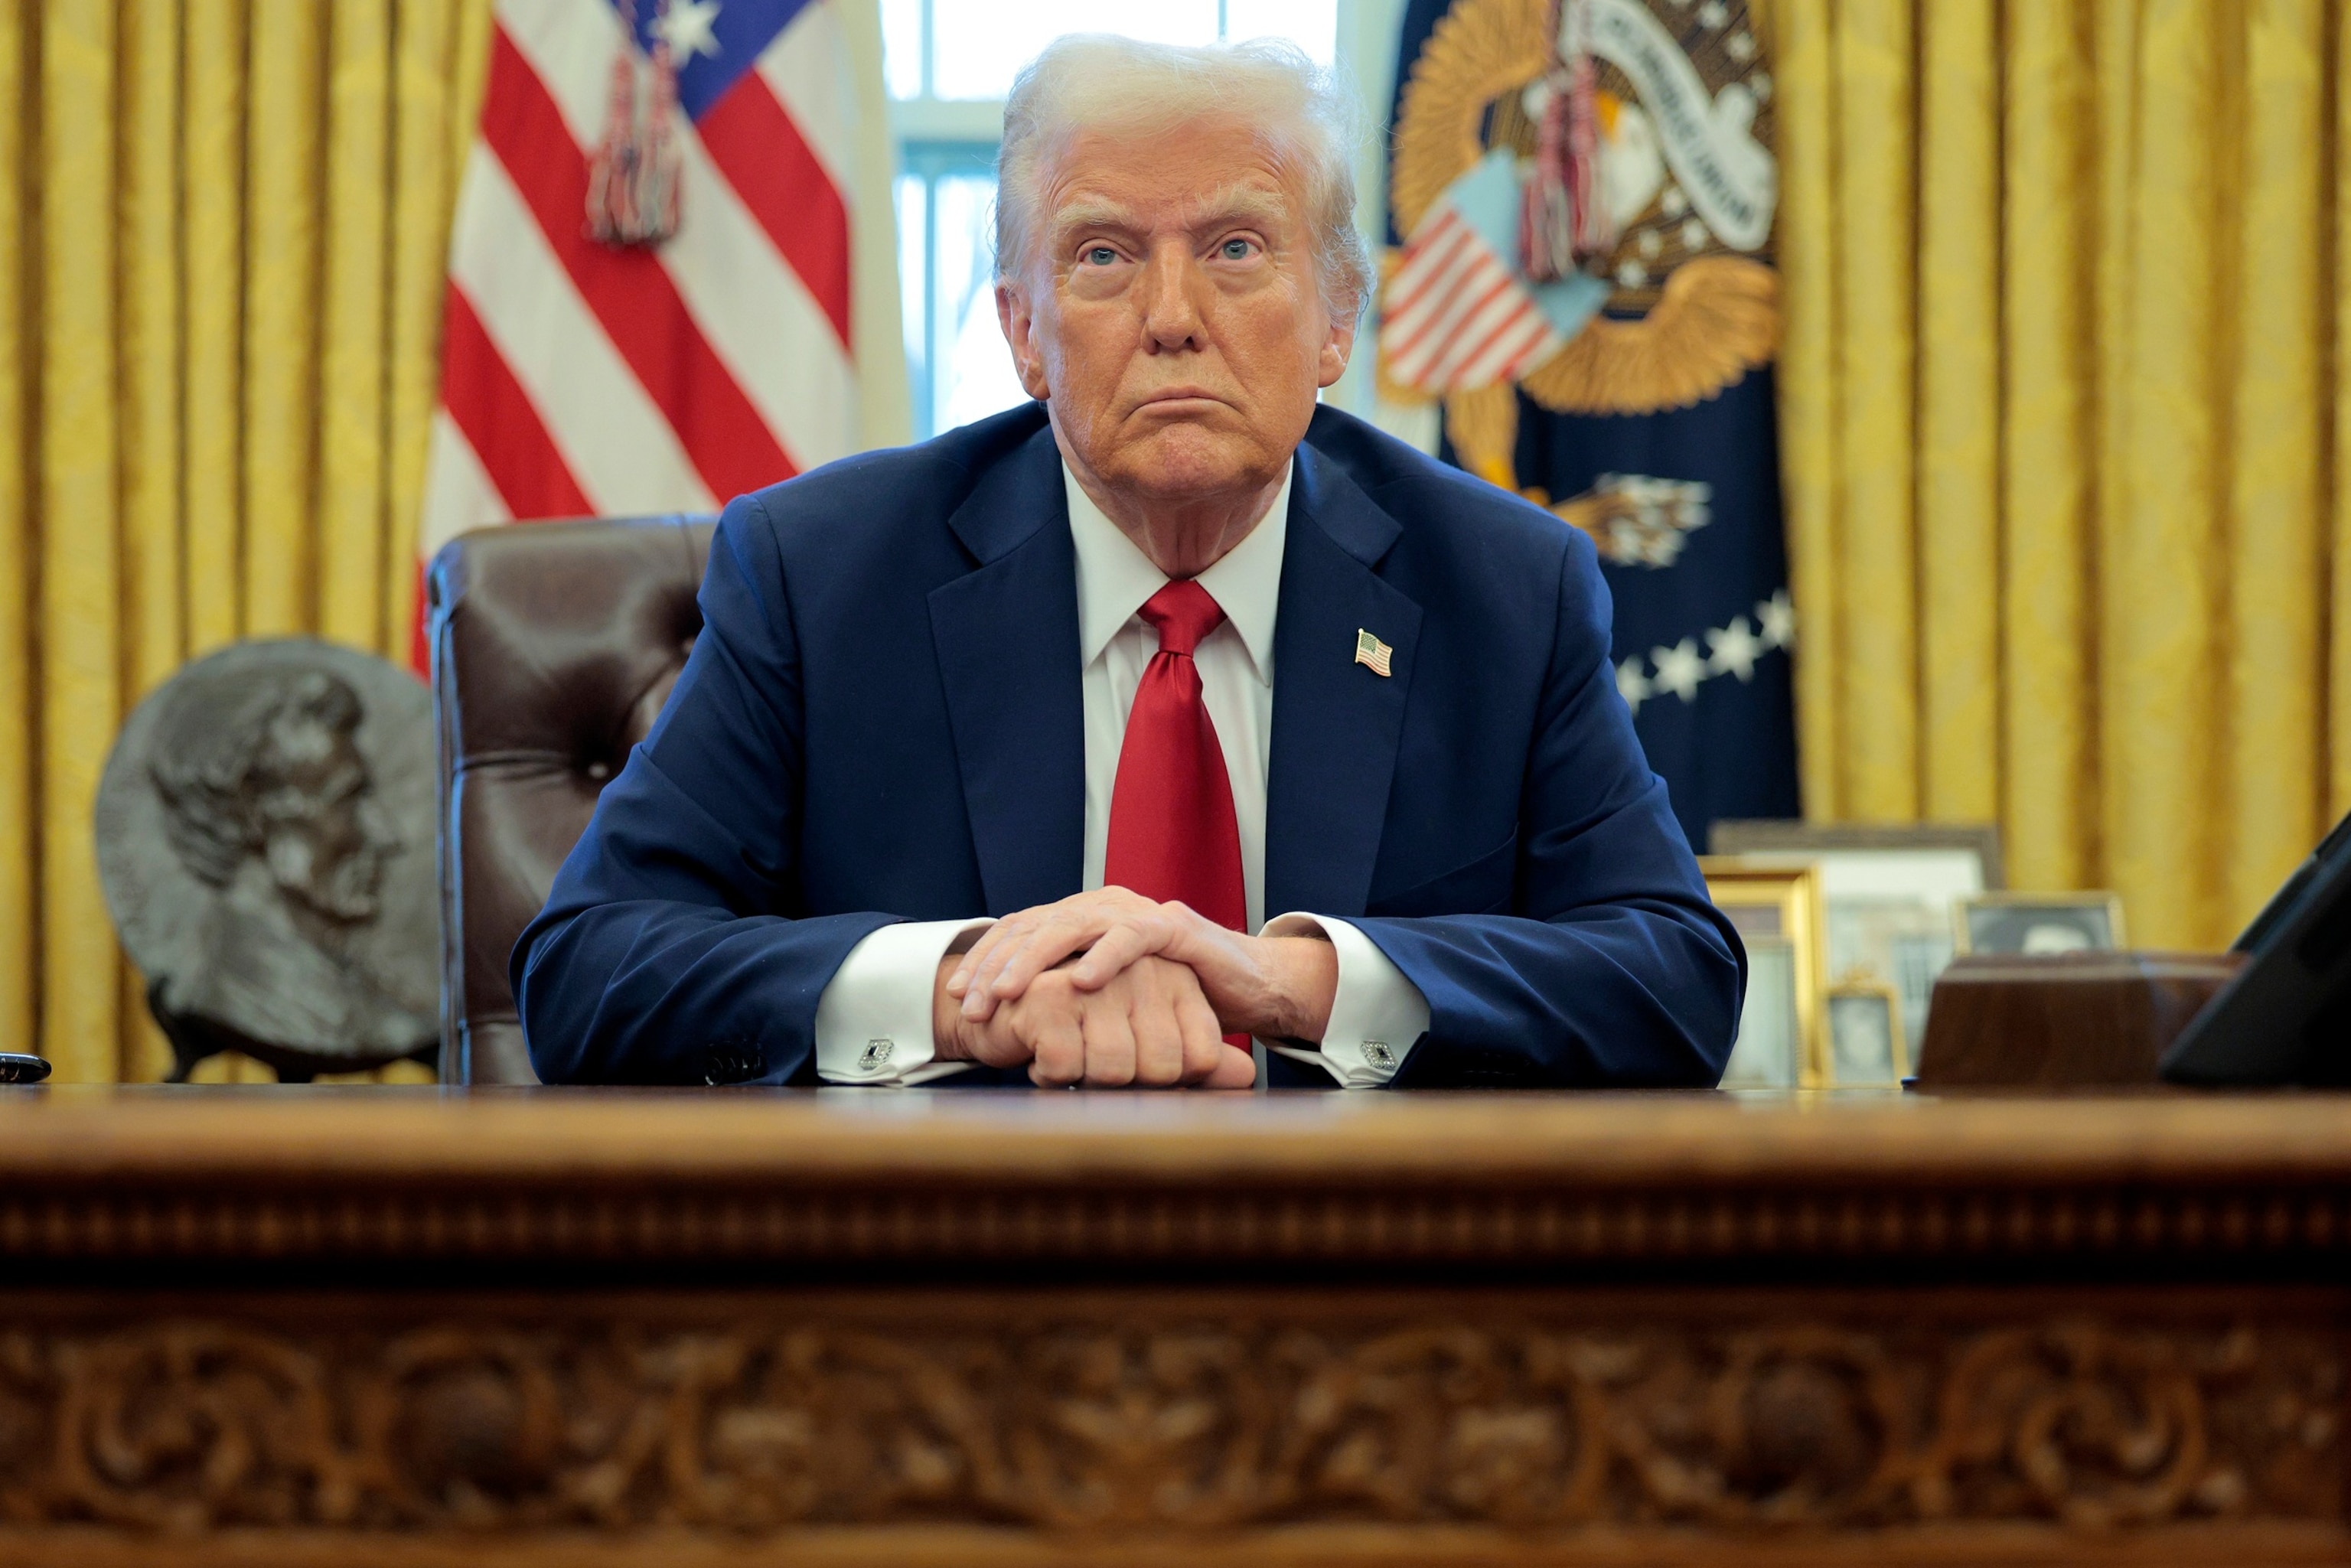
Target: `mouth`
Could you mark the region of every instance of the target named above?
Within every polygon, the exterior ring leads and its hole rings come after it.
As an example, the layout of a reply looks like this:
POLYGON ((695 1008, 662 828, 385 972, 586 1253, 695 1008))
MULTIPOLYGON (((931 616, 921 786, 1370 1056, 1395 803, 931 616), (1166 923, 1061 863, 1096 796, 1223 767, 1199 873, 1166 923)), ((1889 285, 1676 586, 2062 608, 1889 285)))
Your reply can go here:
POLYGON ((1191 386, 1173 386, 1156 391, 1144 397, 1138 406, 1138 412, 1149 410, 1175 413, 1197 412, 1206 408, 1228 406, 1223 399, 1203 389, 1191 386))

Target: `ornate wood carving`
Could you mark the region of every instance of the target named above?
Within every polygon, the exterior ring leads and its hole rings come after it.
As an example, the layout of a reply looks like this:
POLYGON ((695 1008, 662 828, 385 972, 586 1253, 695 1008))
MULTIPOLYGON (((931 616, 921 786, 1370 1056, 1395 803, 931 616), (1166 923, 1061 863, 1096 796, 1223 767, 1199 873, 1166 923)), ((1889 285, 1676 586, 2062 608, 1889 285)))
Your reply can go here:
POLYGON ((110 1320, 43 1301, 1 1303, 0 1526, 93 1526, 184 1539, 234 1527, 296 1527, 376 1538, 413 1531, 683 1530, 737 1540, 807 1525, 987 1524, 1060 1532, 1194 1531, 1355 1521, 1534 1530, 1672 1527, 1744 1535, 1797 1526, 1870 1531, 1942 1522, 2032 1521, 2099 1530, 2192 1521, 2335 1521, 2342 1515, 2344 1346, 2326 1324, 1989 1312, 1957 1320, 1805 1315, 1789 1308, 1704 1316, 1619 1305, 1562 1315, 1461 1302, 1368 1314, 1338 1302, 1156 1305, 1136 1299, 990 1298, 940 1307, 834 1300, 789 1309, 772 1300, 724 1312, 602 1301, 545 1310, 394 1318, 359 1303, 110 1320))

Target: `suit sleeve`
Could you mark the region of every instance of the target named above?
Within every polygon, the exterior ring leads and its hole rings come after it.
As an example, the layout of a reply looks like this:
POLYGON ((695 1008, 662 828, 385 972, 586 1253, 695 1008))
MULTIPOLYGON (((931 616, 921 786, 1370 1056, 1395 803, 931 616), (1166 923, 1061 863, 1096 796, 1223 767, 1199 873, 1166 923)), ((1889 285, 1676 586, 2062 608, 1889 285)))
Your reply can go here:
POLYGON ((601 796, 589 827, 559 872, 546 906, 522 935, 510 958, 510 976, 535 1070, 549 1083, 812 1082, 815 1016, 828 980, 861 939, 896 918, 882 912, 796 918, 804 736, 799 650, 773 531, 755 496, 729 505, 716 534, 700 600, 705 624, 661 717, 601 796))
POLYGON ((1523 782, 1513 900, 1509 913, 1353 921, 1420 990, 1429 1005, 1430 1027, 1391 1082, 1393 1087, 1693 1087, 1717 1083, 1732 1045, 1745 982, 1746 956, 1735 932, 1707 897, 1698 869, 1669 806, 1666 784, 1650 770, 1615 685, 1609 654, 1610 598, 1589 544, 1573 538, 1562 569, 1558 618, 1523 782))

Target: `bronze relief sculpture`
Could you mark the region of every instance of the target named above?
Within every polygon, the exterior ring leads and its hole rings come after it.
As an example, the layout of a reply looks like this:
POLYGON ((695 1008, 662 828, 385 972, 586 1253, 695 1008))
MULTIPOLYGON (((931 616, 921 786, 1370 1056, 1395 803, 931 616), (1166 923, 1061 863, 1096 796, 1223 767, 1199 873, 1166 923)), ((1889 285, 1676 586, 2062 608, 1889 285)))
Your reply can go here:
POLYGON ((234 1049, 271 1064, 285 1082, 431 1055, 437 1047, 437 910, 434 884, 434 740, 430 696, 420 682, 385 661, 319 641, 294 639, 238 644, 190 664, 141 705, 123 727, 102 779, 97 810, 99 860, 107 899, 125 949, 147 979, 149 1005, 173 1047, 175 1082, 205 1057, 234 1049))

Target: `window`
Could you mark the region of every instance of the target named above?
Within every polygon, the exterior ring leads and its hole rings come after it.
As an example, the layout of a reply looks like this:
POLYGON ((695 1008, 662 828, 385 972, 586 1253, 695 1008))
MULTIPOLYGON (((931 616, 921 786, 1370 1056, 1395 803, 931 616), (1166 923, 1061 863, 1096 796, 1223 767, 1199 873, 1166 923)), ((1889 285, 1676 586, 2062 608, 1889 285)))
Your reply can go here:
MULTIPOLYGON (((1196 44, 1270 36, 1289 38, 1322 65, 1350 66, 1339 0, 1165 0, 1112 5, 1092 0, 882 0, 886 77, 900 154, 894 194, 900 236, 904 326, 918 440, 1013 405, 1024 398, 996 320, 993 289, 994 161, 1001 131, 1002 102, 1019 68, 1054 37, 1074 30, 1109 31, 1159 42, 1196 44)), ((1395 47, 1395 5, 1375 5, 1379 32, 1389 57, 1395 47)), ((1383 104, 1392 60, 1381 60, 1364 99, 1383 104)))

